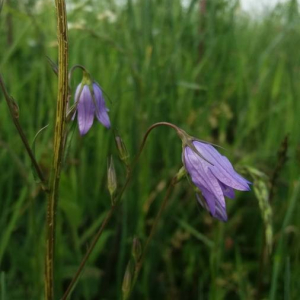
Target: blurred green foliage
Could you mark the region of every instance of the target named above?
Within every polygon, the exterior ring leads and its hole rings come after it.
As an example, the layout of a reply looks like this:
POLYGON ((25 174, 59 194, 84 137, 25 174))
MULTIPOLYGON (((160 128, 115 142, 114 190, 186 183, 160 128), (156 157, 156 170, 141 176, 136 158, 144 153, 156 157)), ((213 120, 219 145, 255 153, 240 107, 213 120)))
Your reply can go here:
MULTIPOLYGON (((127 0, 121 5, 111 0, 101 1, 68 1, 69 23, 70 65, 81 64, 87 68, 105 91, 113 126, 122 137, 131 156, 135 155, 146 129, 155 121, 170 121, 197 137, 220 145, 228 150, 221 150, 246 177, 255 182, 255 193, 237 193, 236 201, 227 200, 229 220, 225 225, 213 219, 203 210, 198 210, 194 194, 186 179, 177 185, 153 241, 132 298, 140 299, 297 299, 300 295, 299 227, 300 149, 300 54, 300 27, 299 10, 295 0, 279 5, 261 17, 251 18, 240 10, 237 1, 221 0, 207 1, 206 9, 201 11, 198 0, 186 1, 183 7, 179 0, 127 0), (288 141, 284 152, 279 151, 286 136, 288 141)), ((35 142, 35 153, 46 175, 51 161, 53 128, 56 103, 57 81, 46 56, 56 61, 57 51, 54 1, 24 1, 8 0, 3 7, 0 19, 0 71, 4 77, 10 93, 18 103, 20 110, 20 121, 30 141, 41 128, 49 124, 35 142)), ((0 95, 0 299, 43 299, 43 276, 45 241, 45 196, 31 174, 30 162, 10 118, 4 99, 0 95)), ((121 299, 123 275, 130 257, 132 239, 136 235, 144 242, 164 194, 167 182, 181 167, 181 144, 175 133, 168 128, 160 128, 151 134, 123 202, 98 244, 72 295, 72 299, 121 299)), ((110 197, 106 187, 107 156, 114 155, 119 186, 124 182, 125 170, 118 159, 112 132, 96 123, 84 138, 75 131, 62 176, 58 211, 56 261, 56 294, 61 295, 75 271, 87 247, 110 206, 110 197)), ((81 79, 77 70, 72 81, 73 90, 81 79)))

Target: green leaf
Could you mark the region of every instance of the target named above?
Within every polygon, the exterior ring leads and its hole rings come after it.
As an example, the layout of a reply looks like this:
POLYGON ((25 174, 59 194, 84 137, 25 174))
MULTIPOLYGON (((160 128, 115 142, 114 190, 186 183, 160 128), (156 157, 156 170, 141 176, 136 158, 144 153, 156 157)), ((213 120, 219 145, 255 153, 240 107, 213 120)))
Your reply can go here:
POLYGON ((284 300, 290 300, 290 289, 291 275, 290 258, 291 257, 287 257, 286 260, 285 270, 284 287, 284 300))
POLYGON ((4 0, 0 0, 0 14, 1 14, 3 6, 4 0))
POLYGON ((58 68, 57 64, 54 63, 54 61, 52 61, 50 57, 46 56, 47 59, 50 66, 55 74, 58 75, 58 68))
MULTIPOLYGON (((34 156, 36 156, 35 153, 35 147, 37 138, 43 130, 47 128, 49 125, 49 124, 45 126, 38 131, 35 136, 32 143, 32 151, 34 156)), ((32 171, 35 182, 39 183, 40 181, 40 179, 36 171, 36 170, 32 164, 32 171)))
POLYGON ((10 219, 9 219, 7 224, 3 231, 2 230, 0 241, 0 265, 5 252, 9 243, 9 241, 14 230, 16 230, 17 224, 17 222, 21 214, 21 208, 24 202, 27 198, 26 199, 27 193, 27 188, 25 188, 21 190, 19 197, 16 201, 16 202, 12 208, 12 213, 10 219))
MULTIPOLYGON (((1 300, 7 300, 8 298, 7 299, 6 286, 6 279, 5 272, 1 272, 0 279, 0 284, 1 296, 1 300)), ((0 5, 0 9, 1 11, 1 7, 0 5)))
POLYGON ((206 91, 207 89, 207 88, 196 83, 181 81, 180 81, 176 84, 179 86, 185 87, 185 88, 193 90, 199 90, 206 91))
POLYGON ((69 127, 65 144, 65 148, 63 161, 63 165, 65 165, 66 161, 70 148, 72 140, 76 126, 76 122, 72 121, 70 126, 69 127))
POLYGON ((207 246, 210 248, 211 248, 214 246, 214 242, 201 233, 196 229, 183 220, 179 219, 176 220, 179 225, 189 232, 189 233, 202 242, 207 246))

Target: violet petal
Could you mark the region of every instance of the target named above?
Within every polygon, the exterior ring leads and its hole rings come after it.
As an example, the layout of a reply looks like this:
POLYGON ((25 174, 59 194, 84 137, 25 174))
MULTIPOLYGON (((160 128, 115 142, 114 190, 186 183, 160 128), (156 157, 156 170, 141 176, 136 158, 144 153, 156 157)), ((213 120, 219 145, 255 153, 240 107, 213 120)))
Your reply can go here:
POLYGON ((110 120, 107 112, 108 110, 106 107, 103 95, 101 90, 99 86, 95 83, 94 82, 93 87, 95 96, 96 106, 95 110, 96 112, 96 116, 100 123, 101 122, 106 128, 110 128, 111 124, 110 125, 110 120))
POLYGON ((234 199, 235 198, 235 194, 233 188, 232 188, 228 186, 227 186, 221 182, 219 182, 219 183, 224 195, 225 196, 231 199, 234 199))
POLYGON ((221 204, 217 202, 216 205, 216 212, 214 217, 224 222, 226 222, 228 219, 227 215, 226 208, 225 208, 220 205, 221 204))
POLYGON ((226 185, 238 190, 249 190, 249 185, 248 187, 249 182, 239 175, 233 168, 231 164, 227 158, 223 156, 212 146, 208 144, 202 143, 195 140, 193 143, 201 155, 207 159, 212 164, 210 168, 215 177, 220 181, 226 185))
POLYGON ((95 108, 89 88, 86 84, 82 90, 79 101, 77 106, 78 118, 79 131, 81 135, 85 135, 91 127, 93 123, 94 117, 95 108))
POLYGON ((208 192, 214 195, 223 206, 225 206, 225 201, 223 193, 218 181, 212 173, 209 168, 209 164, 198 155, 194 151, 187 146, 184 151, 185 151, 184 160, 187 171, 190 175, 193 182, 201 191, 205 188, 208 192))

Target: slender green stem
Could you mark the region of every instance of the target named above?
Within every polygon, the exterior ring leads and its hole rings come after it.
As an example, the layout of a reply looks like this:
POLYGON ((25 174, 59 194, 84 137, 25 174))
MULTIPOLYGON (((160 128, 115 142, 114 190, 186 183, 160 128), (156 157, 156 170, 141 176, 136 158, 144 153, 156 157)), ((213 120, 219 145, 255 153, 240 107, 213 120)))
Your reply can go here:
POLYGON ((114 201, 115 205, 113 205, 107 214, 104 220, 94 238, 91 244, 83 258, 77 270, 61 300, 66 300, 70 294, 75 284, 84 268, 84 267, 88 260, 97 242, 101 236, 105 228, 112 216, 118 206, 121 202, 122 197, 132 177, 133 170, 137 163, 144 148, 147 139, 151 131, 155 128, 159 126, 168 126, 173 128, 178 131, 179 129, 178 127, 170 123, 164 122, 156 123, 149 127, 145 134, 141 144, 138 152, 130 168, 127 169, 127 173, 125 182, 118 196, 114 201))
POLYGON ((66 112, 68 95, 68 47, 66 6, 64 0, 55 0, 57 20, 58 55, 58 90, 56 116, 54 138, 54 151, 51 174, 49 185, 49 192, 47 212, 47 236, 46 251, 45 274, 45 296, 46 300, 54 300, 54 254, 55 236, 56 210, 58 195, 58 190, 62 165, 64 149, 66 112))
POLYGON ((95 236, 92 242, 82 260, 74 276, 61 300, 66 300, 70 293, 73 287, 81 273, 89 257, 101 235, 112 216, 117 206, 113 205, 107 214, 101 226, 95 236))
POLYGON ((2 91, 8 106, 13 122, 18 132, 27 152, 31 160, 32 164, 35 169, 38 176, 42 183, 42 184, 46 184, 45 179, 43 174, 36 160, 28 141, 22 128, 19 122, 19 117, 18 108, 14 101, 9 94, 6 88, 2 75, 0 73, 0 87, 2 91))
POLYGON ((115 200, 115 204, 116 202, 118 204, 121 200, 122 196, 131 180, 132 176, 132 173, 138 161, 143 150, 148 137, 151 131, 155 128, 161 126, 166 126, 170 127, 174 129, 178 132, 180 130, 178 127, 171 123, 165 122, 159 122, 150 126, 147 130, 144 136, 142 141, 138 152, 135 158, 132 163, 131 167, 127 169, 127 174, 125 183, 122 188, 118 196, 115 200))
POLYGON ((177 126, 171 123, 165 122, 159 122, 150 126, 147 130, 144 136, 138 152, 135 158, 132 163, 131 167, 128 170, 127 179, 117 199, 116 198, 116 203, 118 203, 121 199, 121 198, 129 183, 132 177, 132 173, 138 161, 143 150, 148 137, 151 131, 155 128, 161 126, 167 126, 172 128, 179 132, 180 130, 177 126))
POLYGON ((172 191, 177 182, 177 176, 174 176, 169 185, 163 201, 157 214, 154 222, 151 228, 150 233, 145 244, 142 255, 140 259, 137 263, 135 269, 133 282, 131 288, 130 293, 128 296, 128 300, 129 298, 137 280, 141 269, 143 264, 151 241, 156 231, 158 223, 166 206, 169 199, 172 191))
POLYGON ((79 64, 77 64, 73 66, 72 67, 70 70, 68 75, 69 85, 71 85, 71 78, 73 74, 73 73, 76 69, 80 69, 85 72, 88 73, 88 72, 85 67, 79 64))

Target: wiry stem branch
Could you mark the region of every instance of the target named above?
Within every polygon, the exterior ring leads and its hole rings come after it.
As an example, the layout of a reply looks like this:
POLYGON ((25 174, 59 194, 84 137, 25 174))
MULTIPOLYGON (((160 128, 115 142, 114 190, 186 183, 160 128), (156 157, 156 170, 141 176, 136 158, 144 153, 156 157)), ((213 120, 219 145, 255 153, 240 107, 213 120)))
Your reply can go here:
POLYGON ((129 299, 137 280, 141 269, 143 265, 150 243, 156 231, 157 226, 163 212, 166 206, 171 194, 172 190, 176 184, 177 182, 177 176, 174 176, 169 185, 163 201, 157 214, 154 222, 151 228, 151 230, 144 247, 142 255, 140 259, 137 263, 135 267, 133 282, 127 299, 129 299))
POLYGON ((116 206, 112 206, 105 218, 94 238, 92 242, 82 260, 73 278, 63 296, 61 300, 66 300, 79 277, 91 253, 105 228, 107 224, 111 218, 116 208, 116 206))
POLYGON ((32 164, 36 171, 39 178, 44 185, 45 183, 45 179, 43 174, 37 162, 30 146, 23 130, 19 122, 19 119, 18 108, 11 96, 9 94, 7 90, 3 79, 1 73, 0 75, 0 87, 2 91, 8 106, 13 122, 18 132, 27 152, 31 160, 32 164))
MULTIPOLYGON (((132 175, 133 170, 137 163, 144 148, 147 139, 151 131, 155 128, 159 126, 168 126, 178 131, 179 129, 178 127, 170 123, 166 122, 160 122, 156 123, 149 127, 145 134, 137 154, 129 169, 127 171, 126 180, 119 194, 114 201, 115 205, 113 205, 107 214, 104 220, 94 238, 86 253, 83 258, 77 270, 61 300, 66 300, 70 294, 74 286, 85 266, 97 242, 101 236, 105 228, 112 216, 116 209, 120 203, 123 195, 130 182, 132 175)), ((167 193, 170 193, 169 189, 167 193)), ((163 208, 160 213, 161 214, 163 208)))

